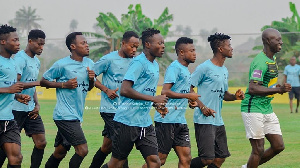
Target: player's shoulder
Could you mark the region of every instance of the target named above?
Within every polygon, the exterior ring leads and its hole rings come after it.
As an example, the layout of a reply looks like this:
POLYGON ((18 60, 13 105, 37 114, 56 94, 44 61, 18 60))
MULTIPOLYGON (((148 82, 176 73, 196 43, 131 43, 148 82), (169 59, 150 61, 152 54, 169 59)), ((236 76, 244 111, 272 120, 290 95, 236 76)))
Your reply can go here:
POLYGON ((118 53, 118 51, 113 51, 107 54, 102 57, 104 59, 113 59, 119 56, 118 53))
POLYGON ((14 57, 14 59, 25 59, 26 57, 24 56, 28 56, 27 55, 24 50, 20 50, 22 51, 17 52, 14 57))

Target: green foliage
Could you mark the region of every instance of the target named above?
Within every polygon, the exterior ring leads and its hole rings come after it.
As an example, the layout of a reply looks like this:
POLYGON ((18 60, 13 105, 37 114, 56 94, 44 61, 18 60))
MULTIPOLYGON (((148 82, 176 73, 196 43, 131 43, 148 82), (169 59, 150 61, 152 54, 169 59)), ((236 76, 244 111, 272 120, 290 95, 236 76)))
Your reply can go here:
MULTIPOLYGON (((291 56, 296 56, 296 57, 300 56, 299 52, 300 50, 299 44, 300 44, 298 41, 300 40, 300 18, 297 11, 295 4, 291 2, 289 2, 290 7, 290 11, 294 14, 290 17, 282 18, 282 21, 274 21, 269 25, 264 26, 261 30, 263 31, 264 30, 268 28, 274 28, 281 32, 282 34, 282 40, 283 42, 282 51, 277 54, 276 55, 278 64, 280 69, 283 69, 288 63, 291 56)), ((252 49, 255 50, 262 50, 263 46, 256 46, 252 49)))
MULTIPOLYGON (((140 36, 146 28, 154 28, 160 30, 162 36, 166 38, 169 32, 169 28, 171 27, 170 21, 174 20, 173 19, 173 15, 169 13, 167 6, 160 16, 152 21, 151 19, 143 14, 142 8, 140 4, 136 4, 135 6, 131 4, 128 8, 128 12, 121 15, 121 20, 119 21, 115 15, 111 12, 105 13, 100 12, 98 17, 95 19, 99 22, 97 24, 104 32, 104 34, 85 32, 84 34, 87 36, 96 38, 97 40, 90 43, 91 49, 92 49, 90 54, 93 59, 98 59, 102 56, 112 51, 119 49, 121 44, 121 40, 124 33, 129 30, 134 31, 140 36)), ((173 60, 167 54, 174 51, 175 42, 165 42, 165 54, 163 58, 159 59, 161 71, 159 72, 164 72, 167 66, 173 60)), ((138 50, 141 51, 141 49, 138 50)))
POLYGON ((30 30, 33 29, 41 28, 40 24, 36 23, 39 21, 44 20, 36 14, 36 9, 32 9, 30 5, 28 8, 23 7, 17 11, 16 12, 15 17, 14 19, 9 21, 9 24, 19 29, 19 32, 24 35, 27 36, 30 30))

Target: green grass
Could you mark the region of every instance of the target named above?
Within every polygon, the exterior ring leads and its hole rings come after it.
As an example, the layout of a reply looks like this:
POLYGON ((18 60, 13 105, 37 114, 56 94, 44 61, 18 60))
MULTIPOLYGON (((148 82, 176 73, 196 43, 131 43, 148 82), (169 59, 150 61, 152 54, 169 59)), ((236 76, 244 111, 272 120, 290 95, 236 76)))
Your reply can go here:
MULTIPOLYGON (((275 112, 280 120, 281 127, 286 148, 284 151, 261 167, 264 168, 294 168, 299 167, 300 163, 299 154, 300 156, 300 114, 290 114, 288 104, 273 104, 273 108, 275 112)), ((245 137, 245 132, 240 112, 240 103, 228 103, 224 102, 222 113, 227 132, 228 144, 231 155, 225 162, 222 167, 227 168, 240 168, 242 164, 246 163, 250 154, 251 150, 249 142, 245 137)), ((101 135, 104 124, 98 112, 99 101, 87 101, 85 105, 93 108, 85 111, 84 116, 83 129, 88 143, 89 153, 84 160, 81 166, 83 168, 88 168, 95 153, 102 144, 102 135, 101 135)), ((44 167, 45 163, 54 150, 53 145, 57 129, 52 119, 52 114, 56 101, 40 100, 41 108, 41 115, 45 125, 47 142, 48 142, 41 167, 44 167)), ((33 143, 31 139, 25 136, 24 132, 22 132, 22 148, 23 160, 22 167, 26 168, 30 166, 30 159, 33 146, 33 143)), ((193 110, 188 110, 186 115, 190 131, 192 156, 197 157, 197 150, 194 132, 193 119, 193 110)), ((144 161, 139 151, 134 148, 129 157, 129 165, 131 168, 140 167, 143 165, 144 161)), ((169 155, 166 163, 165 168, 170 168, 177 167, 178 160, 176 155, 173 150, 169 155)), ((74 153, 74 149, 72 148, 59 166, 62 168, 68 167, 68 163, 71 157, 74 153)), ((266 140, 265 148, 270 147, 266 140)), ((109 155, 105 163, 110 159, 109 155)), ((151 113, 153 116, 153 111, 151 113)))

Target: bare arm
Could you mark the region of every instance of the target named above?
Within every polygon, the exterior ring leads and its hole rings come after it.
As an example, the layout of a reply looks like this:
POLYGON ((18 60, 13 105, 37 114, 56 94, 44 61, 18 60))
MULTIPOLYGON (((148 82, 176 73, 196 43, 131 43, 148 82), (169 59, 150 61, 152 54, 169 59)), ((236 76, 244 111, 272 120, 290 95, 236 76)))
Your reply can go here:
POLYGON ((170 98, 177 99, 185 98, 189 99, 193 101, 195 101, 201 96, 195 93, 196 92, 185 93, 181 93, 173 92, 171 89, 174 84, 172 83, 166 83, 165 85, 164 83, 161 94, 164 95, 165 95, 170 98))
POLYGON ((105 86, 97 79, 96 78, 95 86, 106 94, 107 94, 108 97, 112 100, 118 97, 119 97, 117 93, 116 92, 120 89, 118 88, 114 89, 116 90, 112 90, 105 86))
POLYGON ((224 96, 224 100, 227 101, 242 100, 244 99, 244 92, 240 90, 242 89, 238 89, 235 94, 232 94, 227 91, 225 92, 224 96))
POLYGON ((128 80, 124 80, 121 87, 121 91, 120 92, 121 96, 124 96, 133 99, 139 100, 143 100, 150 101, 156 103, 167 103, 167 99, 169 99, 164 95, 153 96, 142 94, 138 92, 132 88, 133 84, 133 82, 128 80))
POLYGON ((287 75, 284 74, 283 77, 284 75, 283 84, 281 85, 284 85, 284 83, 287 83, 287 75))
MULTIPOLYGON (((215 117, 214 113, 216 113, 214 110, 207 107, 198 99, 196 101, 199 109, 200 109, 204 116, 209 117, 207 116, 211 116, 215 117)), ((193 93, 195 93, 193 88, 195 87, 193 86, 191 86, 190 92, 193 93)))
POLYGON ((20 93, 23 89, 23 84, 19 82, 18 82, 14 84, 9 87, 1 88, 0 89, 0 93, 20 93))
POLYGON ((61 82, 49 81, 47 80, 43 77, 40 82, 40 83, 42 87, 53 88, 60 88, 75 89, 77 86, 77 78, 75 78, 71 79, 66 82, 61 82))
MULTIPOLYGON (((31 88, 36 86, 40 86, 40 81, 35 81, 33 82, 21 82, 19 83, 23 83, 24 89, 31 88)), ((17 80, 20 81, 21 80, 21 76, 19 73, 17 76, 17 80)))
POLYGON ((249 94, 253 95, 264 96, 270 95, 278 93, 282 94, 291 90, 291 85, 287 83, 284 83, 284 85, 276 87, 277 88, 268 88, 263 86, 257 82, 254 82, 252 79, 249 83, 249 88, 248 90, 249 94))

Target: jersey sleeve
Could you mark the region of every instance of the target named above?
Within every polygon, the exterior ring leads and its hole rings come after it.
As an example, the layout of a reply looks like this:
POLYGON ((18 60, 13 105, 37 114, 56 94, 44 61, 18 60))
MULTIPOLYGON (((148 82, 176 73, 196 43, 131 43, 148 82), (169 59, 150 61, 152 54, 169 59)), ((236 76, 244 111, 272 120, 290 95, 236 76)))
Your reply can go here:
POLYGON ((201 63, 201 66, 200 64, 192 74, 191 77, 191 85, 195 87, 198 87, 196 86, 200 85, 204 78, 205 74, 203 65, 201 63))
POLYGON ((43 75, 44 78, 49 81, 54 81, 54 80, 59 78, 61 76, 62 72, 62 71, 61 67, 60 67, 58 62, 55 62, 50 68, 50 69, 46 71, 43 75))
POLYGON ((178 77, 179 73, 179 69, 174 66, 169 66, 166 71, 165 74, 164 79, 164 83, 176 83, 176 81, 178 77))
POLYGON ((144 68, 141 62, 137 61, 138 60, 133 60, 130 64, 126 73, 124 76, 124 80, 128 80, 134 82, 134 84, 137 80, 142 74, 144 70, 144 68))
POLYGON ((98 76, 102 73, 107 71, 109 67, 110 60, 105 56, 101 58, 94 64, 94 69, 96 76, 98 76))
POLYGON ((254 61, 251 66, 252 66, 250 74, 250 82, 252 79, 255 83, 256 80, 256 82, 258 81, 262 82, 263 80, 263 78, 267 70, 267 66, 266 66, 265 62, 254 61))
POLYGON ((14 61, 16 68, 17 73, 21 75, 22 76, 25 66, 26 68, 26 63, 25 59, 19 56, 15 56, 14 61))

